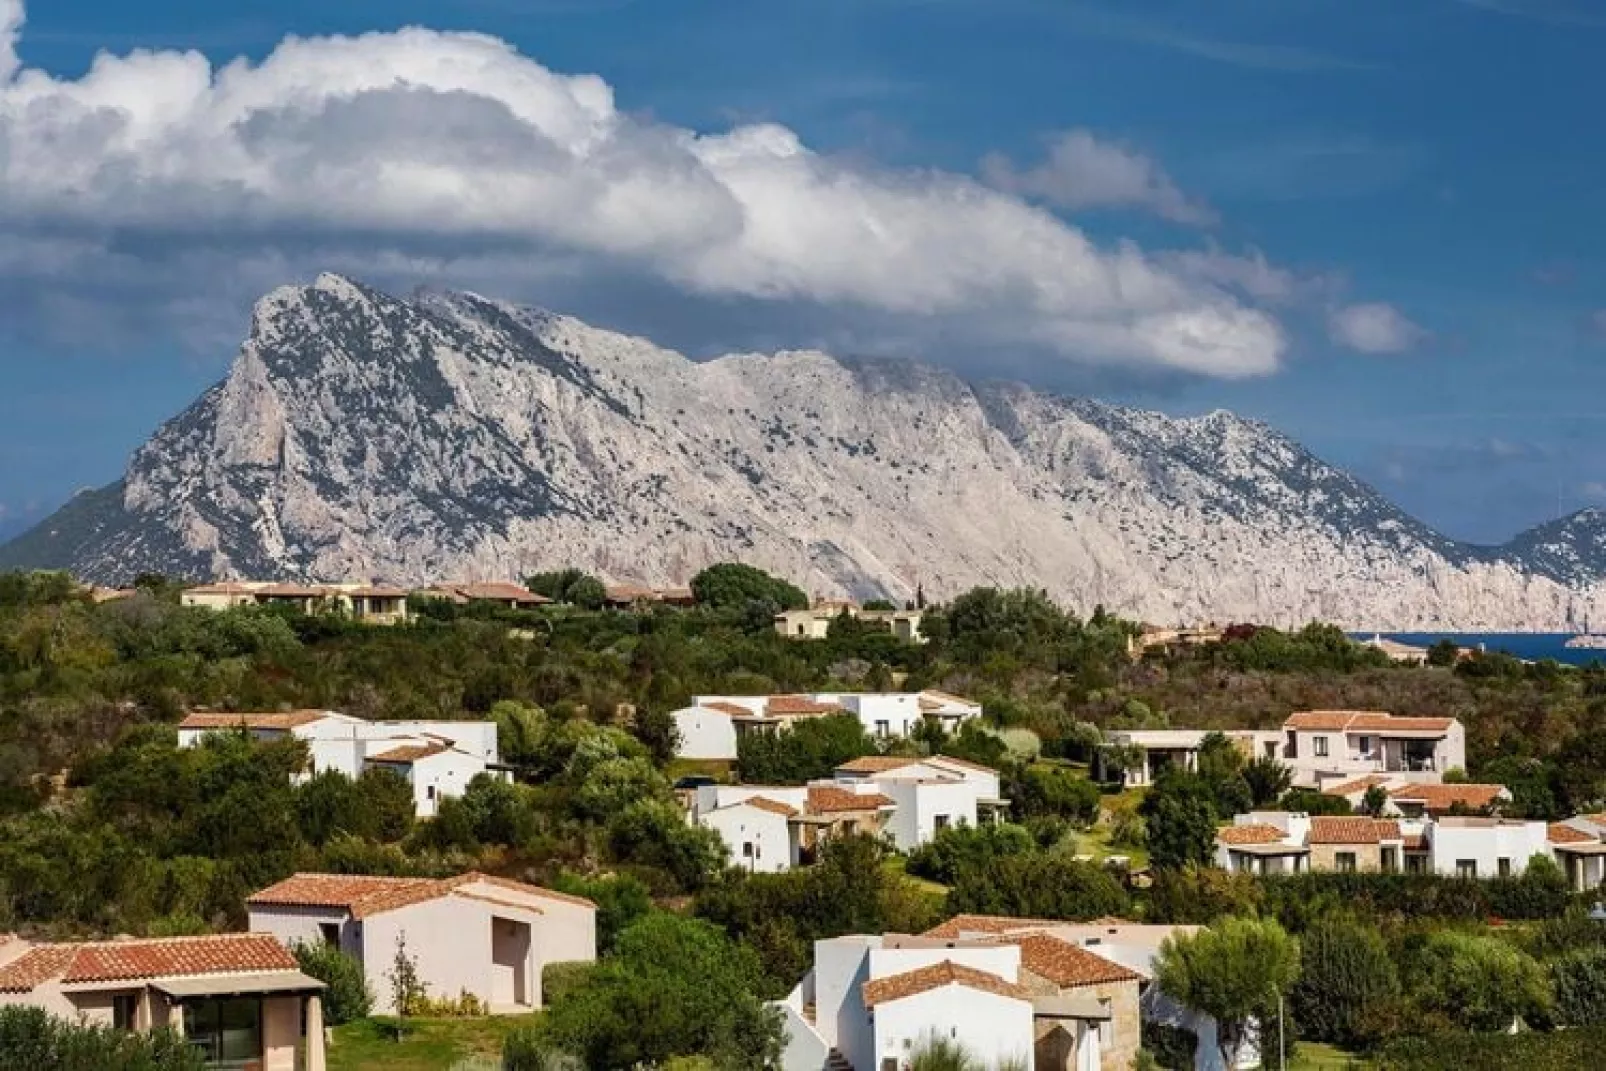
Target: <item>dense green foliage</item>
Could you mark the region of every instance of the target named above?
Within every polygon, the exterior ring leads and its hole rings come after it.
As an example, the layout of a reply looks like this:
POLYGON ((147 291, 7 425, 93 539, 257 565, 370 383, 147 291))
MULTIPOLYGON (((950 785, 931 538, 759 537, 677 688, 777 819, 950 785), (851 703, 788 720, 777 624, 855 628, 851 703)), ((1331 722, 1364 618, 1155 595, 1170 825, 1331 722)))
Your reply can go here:
POLYGON ((52 1017, 40 1009, 27 1007, 0 1007, 0 1071, 200 1071, 205 1066, 199 1051, 185 1044, 182 1039, 168 1032, 134 1034, 104 1026, 71 1022, 52 1017))
POLYGON ((1424 1037, 1401 1037, 1389 1042, 1372 1058, 1371 1065, 1377 1071, 1589 1071, 1601 1066, 1601 1054, 1606 1051, 1606 1029, 1593 1028, 1552 1033, 1487 1034, 1439 1033, 1424 1037))
POLYGON ((1517 1020, 1542 1024, 1550 1020, 1552 997, 1543 968, 1532 957, 1498 938, 1446 930, 1430 933, 1408 961, 1406 984, 1418 1009, 1468 1031, 1493 1032, 1507 1029, 1517 1020))
POLYGON ((1312 927, 1301 937, 1301 974, 1290 995, 1291 1010, 1305 1037, 1353 1049, 1373 1039, 1368 1018, 1373 1009, 1400 996, 1399 976, 1383 937, 1375 927, 1337 917, 1312 927))
POLYGON ((743 782, 753 784, 801 784, 812 779, 829 778, 837 767, 855 758, 875 753, 875 744, 856 715, 840 714, 800 721, 787 732, 755 732, 742 735, 738 743, 738 773, 743 782))
POLYGON ((1002 915, 1050 919, 1083 920, 1104 916, 1121 916, 1129 911, 1131 904, 1121 879, 1106 866, 1079 861, 1063 849, 1002 856, 983 869, 961 869, 953 884, 947 900, 948 912, 1002 915))
POLYGON ((692 579, 690 588, 699 605, 723 610, 742 609, 757 605, 770 615, 785 610, 806 609, 809 600, 802 590, 788 582, 748 565, 737 563, 722 563, 706 568, 692 579))
POLYGON ((559 603, 571 605, 587 610, 598 610, 603 606, 606 596, 606 589, 602 581, 578 569, 570 568, 562 570, 537 574, 528 578, 527 586, 531 591, 559 603))
POLYGON ((761 988, 761 966, 749 949, 732 944, 718 929, 704 922, 655 912, 623 931, 614 954, 591 969, 579 984, 551 1006, 539 1027, 540 1036, 555 1050, 577 1057, 584 1067, 605 1071, 655 1065, 677 1056, 704 1055, 721 1071, 759 1071, 777 1064, 783 1038, 779 1013, 763 1004, 757 995, 761 988))
POLYGON ((1001 857, 1033 852, 1038 848, 1032 836, 1023 826, 1003 824, 951 827, 938 832, 933 839, 910 853, 907 865, 908 873, 944 884, 952 884, 961 874, 985 871, 995 866, 1001 857))
POLYGON ((296 943, 291 949, 302 972, 325 983, 326 987, 322 995, 324 1020, 332 1027, 368 1016, 372 1008, 374 996, 369 988, 362 962, 333 945, 319 942, 296 943))

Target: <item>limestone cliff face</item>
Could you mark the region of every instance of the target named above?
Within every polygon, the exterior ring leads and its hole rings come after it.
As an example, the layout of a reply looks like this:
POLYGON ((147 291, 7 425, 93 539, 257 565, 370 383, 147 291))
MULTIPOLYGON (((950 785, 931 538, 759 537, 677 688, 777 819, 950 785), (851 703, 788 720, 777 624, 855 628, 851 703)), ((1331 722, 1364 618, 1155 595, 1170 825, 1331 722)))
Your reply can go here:
POLYGON ((451 577, 509 578, 572 563, 617 580, 681 584, 706 563, 737 558, 788 575, 819 594, 946 596, 978 583, 1041 586, 1084 610, 1097 603, 1156 622, 1251 620, 1289 624, 1317 618, 1360 628, 1564 629, 1605 617, 1606 518, 1587 512, 1526 534, 1506 548, 1473 548, 1448 541, 1270 428, 1220 412, 1186 421, 1003 385, 978 385, 908 362, 846 363, 816 352, 731 356, 704 363, 567 318, 459 293, 395 299, 336 276, 277 290, 258 302, 250 335, 229 375, 136 452, 121 483, 84 496, 0 552, 0 564, 70 566, 87 578, 114 583, 146 569, 191 575, 423 581, 451 577))

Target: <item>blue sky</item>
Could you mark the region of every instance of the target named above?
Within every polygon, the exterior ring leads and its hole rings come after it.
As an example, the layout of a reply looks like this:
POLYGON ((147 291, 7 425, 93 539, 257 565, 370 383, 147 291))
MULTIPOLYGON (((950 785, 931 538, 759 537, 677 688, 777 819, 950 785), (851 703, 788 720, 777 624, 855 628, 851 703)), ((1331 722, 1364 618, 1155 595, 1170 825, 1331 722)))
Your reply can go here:
POLYGON ((1606 261, 1601 254, 1606 148, 1595 129, 1606 9, 1564 0, 746 0, 424 0, 33 2, 10 50, 17 0, 0 0, 0 532, 28 524, 79 487, 115 479, 133 447, 226 370, 260 292, 332 267, 387 286, 461 285, 569 311, 701 354, 789 346, 922 356, 976 377, 1001 376, 1185 414, 1221 407, 1267 420, 1455 537, 1495 542, 1556 513, 1606 501, 1606 261), (510 49, 437 34, 388 36, 409 25, 490 35, 510 49), (284 39, 381 34, 313 45, 284 39))

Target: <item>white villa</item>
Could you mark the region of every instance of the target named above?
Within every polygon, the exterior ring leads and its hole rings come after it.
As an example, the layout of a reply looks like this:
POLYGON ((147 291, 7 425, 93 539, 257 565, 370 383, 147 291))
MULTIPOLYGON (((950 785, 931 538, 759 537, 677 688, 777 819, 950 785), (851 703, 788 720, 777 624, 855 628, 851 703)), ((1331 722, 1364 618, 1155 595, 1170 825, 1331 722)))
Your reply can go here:
POLYGON ((690 820, 720 833, 734 865, 753 871, 771 873, 787 870, 809 861, 819 844, 833 835, 858 833, 881 834, 904 852, 928 842, 942 829, 997 821, 1006 811, 1009 802, 1001 797, 998 771, 948 756, 913 758, 870 756, 851 761, 835 771, 833 778, 798 786, 773 786, 709 784, 698 787, 691 803, 690 820))
POLYGON ((312 765, 305 778, 333 768, 354 779, 369 767, 392 769, 412 785, 418 817, 434 817, 441 797, 460 796, 475 776, 487 772, 503 779, 511 779, 511 770, 499 761, 496 723, 483 721, 369 721, 332 711, 307 710, 275 713, 191 713, 178 726, 178 746, 193 747, 209 733, 243 730, 262 740, 294 737, 308 744, 312 765))
MULTIPOLYGON (((1485 816, 1451 816, 1411 819, 1375 819, 1363 816, 1312 816, 1296 812, 1268 811, 1237 815, 1233 824, 1218 830, 1215 862, 1225 869, 1260 874, 1295 873, 1306 871, 1431 873, 1474 878, 1521 875, 1534 857, 1556 858, 1555 835, 1545 822, 1512 820, 1485 816)), ((1572 879, 1579 888, 1589 875, 1580 872, 1572 879)))
POLYGON ((702 760, 736 761, 739 738, 745 733, 775 731, 789 728, 801 719, 851 713, 859 718, 866 731, 880 738, 907 736, 916 725, 929 721, 939 724, 946 732, 955 733, 966 720, 981 716, 981 704, 937 690, 911 693, 826 692, 784 695, 703 695, 693 697, 692 705, 672 713, 679 738, 678 757, 702 760))
MULTIPOLYGON (((1390 774, 1405 782, 1438 783, 1447 769, 1465 769, 1465 732, 1460 722, 1452 718, 1400 717, 1384 712, 1348 711, 1307 711, 1291 714, 1280 730, 1235 730, 1224 733, 1249 757, 1276 757, 1292 770, 1295 786, 1320 788, 1329 783, 1349 781, 1370 774, 1390 774)), ((1145 753, 1142 761, 1123 772, 1128 786, 1149 785, 1168 765, 1194 769, 1200 744, 1208 731, 1171 729, 1163 730, 1115 730, 1107 734, 1108 744, 1139 746, 1145 753)))
POLYGON ((259 891, 245 901, 252 932, 271 934, 284 944, 322 942, 339 947, 362 963, 379 1014, 396 1014, 388 976, 402 942, 431 998, 440 999, 472 994, 496 1014, 529 1012, 542 1007, 542 971, 547 964, 596 960, 595 905, 590 901, 515 881, 472 872, 445 880, 302 873, 259 891))
POLYGON ((927 641, 920 628, 923 614, 921 610, 865 610, 853 603, 819 603, 811 609, 787 611, 775 615, 774 626, 777 633, 791 639, 826 639, 832 621, 844 613, 862 622, 884 625, 894 637, 912 643, 923 643, 927 641))

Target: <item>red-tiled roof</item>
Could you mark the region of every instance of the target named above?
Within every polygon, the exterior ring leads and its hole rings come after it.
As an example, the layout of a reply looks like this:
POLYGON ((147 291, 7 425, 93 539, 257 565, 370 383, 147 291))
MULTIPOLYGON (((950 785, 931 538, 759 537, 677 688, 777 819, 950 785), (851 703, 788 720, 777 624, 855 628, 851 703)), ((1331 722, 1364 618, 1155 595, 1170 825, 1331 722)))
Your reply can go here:
POLYGON ((299 710, 286 712, 234 713, 190 713, 177 728, 191 730, 220 730, 241 728, 256 729, 288 730, 324 719, 327 712, 315 710, 299 710))
POLYGON ((1380 840, 1399 840, 1403 837, 1400 822, 1393 820, 1378 819, 1374 821, 1380 840))
POLYGON ((1062 988, 1069 988, 1106 983, 1141 980, 1142 976, 1128 968, 1078 946, 1046 934, 1026 934, 999 938, 999 942, 1013 944, 1021 948, 1022 968, 1062 988))
POLYGON ((53 979, 75 984, 224 973, 294 970, 298 967, 294 956, 271 934, 228 934, 193 937, 95 942, 37 946, 0 970, 0 992, 25 992, 53 979))
POLYGON ((1028 1000, 1030 994, 1022 987, 992 974, 945 960, 937 964, 884 978, 865 982, 861 989, 864 1006, 869 1007, 903 999, 949 985, 959 985, 1017 999, 1028 1000))
POLYGON ((403 745, 368 757, 368 761, 395 764, 409 764, 447 752, 452 749, 448 744, 434 743, 421 745, 403 745))
POLYGON ((806 810, 812 814, 825 814, 845 812, 878 810, 882 807, 891 805, 895 802, 886 796, 878 793, 857 794, 845 789, 829 786, 810 786, 807 791, 806 810))
POLYGON ((1304 711, 1291 714, 1284 723, 1284 727, 1291 729, 1325 731, 1338 731, 1344 729, 1361 712, 1351 711, 1304 711))
POLYGON ((918 694, 931 697, 943 703, 955 703, 970 706, 980 705, 973 700, 935 689, 924 689, 918 694))
POLYGON ((739 802, 735 805, 746 805, 774 814, 789 818, 799 814, 796 809, 784 803, 761 796, 755 796, 739 802))
POLYGON ((1463 783, 1459 784, 1438 784, 1412 785, 1392 790, 1389 795, 1397 801, 1420 802, 1430 812, 1449 811, 1457 802, 1470 809, 1476 809, 1491 805, 1501 797, 1505 790, 1501 785, 1463 783))
POLYGON ((835 714, 843 712, 843 708, 837 704, 817 702, 804 696, 792 695, 769 696, 765 705, 765 713, 771 716, 814 715, 835 714))
POLYGON ((1385 714, 1361 713, 1347 726, 1350 732, 1361 731, 1387 733, 1391 731, 1418 732, 1435 732, 1446 731, 1453 725, 1453 719, 1426 717, 1402 717, 1385 714))
POLYGON ((1267 824, 1227 825, 1218 829, 1217 840, 1226 845, 1251 845, 1279 843, 1286 838, 1286 834, 1275 826, 1267 824))
POLYGON ((1322 790, 1324 794, 1336 796, 1347 796, 1364 792, 1372 787, 1386 783, 1391 779, 1381 775, 1369 775, 1357 779, 1332 785, 1322 790))
POLYGON ((550 599, 535 593, 519 585, 506 582, 477 582, 470 583, 446 585, 468 600, 483 600, 512 601, 520 604, 535 605, 550 603, 550 599))
POLYGON ((721 701, 715 701, 702 704, 704 708, 732 716, 743 717, 752 716, 752 711, 737 704, 721 701))
POLYGON ((853 773, 868 774, 880 773, 903 768, 921 763, 923 759, 910 757, 869 755, 856 758, 840 765, 837 769, 853 773))
POLYGON ((1594 842, 1597 838, 1563 823, 1558 822, 1549 824, 1547 832, 1547 838, 1551 843, 1566 844, 1594 842))
POLYGON ((470 884, 483 883, 527 895, 595 908, 592 901, 537 886, 475 871, 446 879, 300 873, 254 894, 245 901, 250 906, 287 906, 339 908, 348 911, 355 920, 451 894, 470 884))
MULTIPOLYGON (((926 931, 922 936, 943 939, 957 939, 964 935, 973 933, 997 935, 1017 931, 1064 925, 1066 921, 1036 918, 970 914, 961 914, 952 917, 926 931)), ((1096 920, 1096 922, 1124 922, 1124 920, 1106 920, 1096 920)))
POLYGON ((1412 851, 1426 850, 1427 844, 1425 835, 1421 834, 1403 836, 1403 849, 1412 851))
MULTIPOLYGON (((1314 816, 1310 820, 1309 844, 1367 844, 1376 843, 1381 839, 1383 831, 1381 827, 1385 824, 1368 817, 1314 816)), ((1398 831, 1397 823, 1387 823, 1393 825, 1396 835, 1398 831)))

